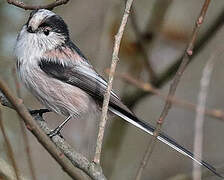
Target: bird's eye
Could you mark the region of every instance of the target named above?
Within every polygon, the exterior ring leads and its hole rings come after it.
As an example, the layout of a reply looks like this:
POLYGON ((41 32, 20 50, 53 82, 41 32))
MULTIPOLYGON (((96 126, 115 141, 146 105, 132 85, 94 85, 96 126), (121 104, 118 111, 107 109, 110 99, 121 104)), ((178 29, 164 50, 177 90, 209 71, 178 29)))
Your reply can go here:
POLYGON ((50 30, 48 29, 46 29, 43 31, 46 36, 48 36, 50 32, 50 30))

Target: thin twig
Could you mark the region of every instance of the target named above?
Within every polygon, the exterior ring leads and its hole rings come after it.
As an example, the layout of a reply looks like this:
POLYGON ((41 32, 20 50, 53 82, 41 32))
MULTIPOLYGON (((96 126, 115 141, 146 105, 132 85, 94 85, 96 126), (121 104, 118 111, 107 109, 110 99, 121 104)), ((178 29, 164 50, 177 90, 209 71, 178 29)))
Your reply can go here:
POLYGON ((136 12, 134 7, 132 7, 132 13, 130 16, 131 24, 132 26, 137 39, 137 42, 136 42, 140 49, 142 54, 144 63, 145 63, 146 69, 149 73, 150 77, 150 82, 153 83, 157 82, 157 75, 154 69, 153 70, 153 65, 150 61, 149 55, 148 54, 148 50, 145 45, 149 46, 153 41, 156 35, 160 30, 164 22, 164 18, 167 11, 172 2, 173 1, 167 0, 157 0, 153 6, 151 15, 148 21, 148 25, 146 27, 145 32, 142 33, 139 28, 138 25, 136 17, 136 12))
POLYGON ((11 108, 15 109, 22 119, 25 122, 26 126, 37 139, 49 153, 59 164, 62 168, 71 178, 76 179, 84 179, 80 172, 77 168, 79 168, 93 179, 98 180, 102 180, 106 179, 102 172, 101 168, 99 166, 95 166, 95 163, 90 163, 84 156, 72 149, 72 147, 67 143, 66 143, 64 139, 57 135, 52 138, 52 142, 46 134, 50 132, 50 130, 45 122, 43 118, 38 115, 30 115, 27 109, 23 104, 21 99, 14 97, 5 84, 3 80, 0 79, 0 93, 0 101, 5 105, 11 108), (36 121, 35 123, 34 118, 36 121))
MULTIPOLYGON (((192 56, 193 52, 194 45, 196 41, 197 36, 200 28, 204 20, 206 12, 211 0, 205 0, 205 1, 200 14, 196 22, 196 24, 190 41, 183 57, 182 60, 180 67, 179 67, 177 72, 172 83, 171 84, 168 95, 168 97, 171 97, 175 94, 176 90, 177 87, 183 73, 186 68, 191 56, 192 56)), ((170 108, 171 108, 171 103, 168 99, 160 116, 158 122, 157 120, 159 127, 162 124, 168 113, 170 108)))
MULTIPOLYGON (((205 112, 206 100, 212 72, 213 70, 214 63, 213 62, 213 58, 215 57, 212 57, 206 64, 206 65, 203 71, 202 77, 200 83, 200 90, 199 94, 198 99, 195 123, 195 129, 194 148, 194 154, 198 154, 197 155, 199 159, 202 159, 202 152, 203 136, 203 132, 204 116, 205 112)), ((195 180, 199 180, 203 177, 202 176, 201 166, 200 166, 194 162, 193 163, 193 179, 195 180)))
POLYGON ((15 158, 12 148, 12 147, 8 138, 6 134, 6 132, 3 124, 2 117, 2 112, 0 107, 0 128, 2 132, 3 137, 5 142, 7 151, 7 155, 10 160, 12 164, 13 170, 14 168, 15 175, 17 180, 20 180, 20 176, 19 171, 15 158))
MULTIPOLYGON (((0 158, 0 180, 15 180, 16 178, 14 174, 15 174, 13 169, 11 165, 2 158, 0 158)), ((27 180, 29 179, 25 177, 20 174, 20 180, 27 180)))
POLYGON ((23 2, 16 0, 7 0, 8 3, 20 8, 24 9, 25 10, 30 10, 43 9, 47 9, 51 10, 58 6, 60 6, 68 3, 70 1, 68 0, 56 0, 53 2, 49 4, 45 5, 28 5, 23 2))
MULTIPOLYGON (((178 85, 182 75, 186 68, 188 64, 193 53, 194 44, 195 44, 198 33, 201 26, 203 22, 209 5, 211 0, 205 0, 204 4, 203 5, 199 16, 196 22, 195 27, 192 34, 191 39, 186 49, 180 65, 174 77, 173 81, 170 86, 169 92, 167 97, 173 97, 176 91, 176 89, 178 85)), ((154 149, 156 143, 157 137, 159 133, 162 126, 163 122, 167 115, 172 105, 172 102, 168 99, 167 99, 161 114, 157 122, 156 128, 154 132, 154 135, 150 142, 149 142, 151 145, 147 147, 150 147, 146 152, 143 158, 143 161, 141 162, 148 162, 149 159, 154 149)), ((143 170, 140 169, 144 169, 146 164, 142 163, 142 166, 141 164, 139 170, 137 173, 136 177, 139 177, 140 180, 143 170)))
POLYGON ((144 63, 146 67, 147 72, 148 70, 150 82, 155 82, 157 78, 156 72, 154 70, 152 63, 151 64, 147 49, 145 45, 143 36, 139 29, 138 25, 137 24, 136 18, 136 14, 134 6, 132 8, 132 12, 130 16, 131 23, 136 36, 138 41, 137 41, 142 54, 144 63))
POLYGON ((125 9, 123 17, 118 32, 115 36, 115 40, 112 57, 112 61, 111 65, 110 70, 108 85, 104 98, 102 110, 102 114, 99 126, 99 131, 96 146, 96 150, 95 154, 94 159, 93 161, 97 164, 100 164, 100 159, 102 147, 103 138, 104 134, 105 127, 107 119, 108 104, 109 104, 110 95, 112 87, 113 79, 117 63, 119 59, 118 56, 119 52, 120 44, 123 34, 128 18, 133 0, 127 0, 125 9))
POLYGON ((161 31, 161 27, 162 27, 164 23, 164 19, 166 18, 166 14, 168 9, 173 2, 174 1, 168 0, 156 0, 154 4, 152 9, 150 19, 149 17, 148 22, 145 29, 144 35, 145 39, 147 36, 147 39, 152 40, 150 39, 156 36, 154 35, 161 31))
POLYGON ((156 142, 157 141, 150 141, 152 142, 148 144, 147 147, 146 152, 145 150, 144 156, 138 169, 137 172, 135 179, 136 180, 141 180, 142 175, 146 165, 147 165, 148 160, 153 151, 153 148, 150 147, 155 146, 156 142))
MULTIPOLYGON (((25 145, 25 149, 28 165, 32 179, 32 180, 36 180, 37 179, 36 176, 34 167, 32 158, 31 154, 30 147, 29 143, 28 138, 25 127, 21 119, 18 115, 17 113, 17 115, 19 122, 22 134, 23 140, 25 145)), ((15 83, 16 91, 18 97, 21 98, 21 96, 20 85, 17 77, 15 65, 12 69, 13 78, 15 83)))
MULTIPOLYGON (((175 105, 185 108, 195 111, 196 111, 197 106, 194 104, 185 100, 180 99, 174 96, 172 97, 167 97, 167 95, 163 93, 158 89, 154 87, 149 83, 146 83, 138 79, 133 78, 131 75, 124 73, 116 73, 115 76, 126 82, 129 84, 131 84, 136 87, 141 89, 144 91, 151 93, 160 97, 165 100, 169 100, 168 99, 175 105)), ((205 115, 207 115, 214 118, 219 119, 223 121, 224 119, 224 113, 222 110, 216 109, 205 109, 205 115)))

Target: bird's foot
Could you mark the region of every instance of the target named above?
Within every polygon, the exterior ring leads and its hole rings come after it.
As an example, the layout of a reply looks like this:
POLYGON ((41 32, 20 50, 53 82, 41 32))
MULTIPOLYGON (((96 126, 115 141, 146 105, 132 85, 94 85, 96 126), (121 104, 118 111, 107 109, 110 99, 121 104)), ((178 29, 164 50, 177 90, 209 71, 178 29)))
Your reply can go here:
POLYGON ((50 110, 46 109, 41 109, 37 110, 29 110, 30 114, 33 115, 38 114, 42 117, 44 113, 50 112, 50 110))
POLYGON ((56 135, 60 136, 62 138, 64 137, 62 136, 60 131, 61 131, 62 128, 58 126, 58 127, 51 131, 47 134, 50 138, 52 138, 56 135))
POLYGON ((59 135, 62 139, 63 137, 60 132, 67 122, 71 119, 73 115, 69 115, 59 126, 49 133, 47 135, 51 138, 56 135, 59 135))

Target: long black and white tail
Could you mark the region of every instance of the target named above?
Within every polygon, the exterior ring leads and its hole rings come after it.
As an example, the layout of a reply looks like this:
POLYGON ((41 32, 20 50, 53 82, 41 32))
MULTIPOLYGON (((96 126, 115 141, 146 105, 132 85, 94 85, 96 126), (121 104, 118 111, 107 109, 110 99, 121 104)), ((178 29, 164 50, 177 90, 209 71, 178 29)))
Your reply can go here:
MULTIPOLYGON (((158 135, 157 139, 166 144, 180 153, 192 159, 192 160, 205 167, 216 175, 222 178, 224 178, 224 177, 217 172, 215 168, 204 161, 199 159, 191 152, 182 146, 178 144, 175 140, 169 137, 169 136, 162 132, 160 132, 159 137, 158 135)), ((155 130, 155 127, 145 122, 140 120, 135 116, 132 114, 125 111, 122 114, 122 109, 116 110, 115 109, 111 107, 110 110, 112 112, 123 119, 130 123, 146 132, 152 136, 155 130)))

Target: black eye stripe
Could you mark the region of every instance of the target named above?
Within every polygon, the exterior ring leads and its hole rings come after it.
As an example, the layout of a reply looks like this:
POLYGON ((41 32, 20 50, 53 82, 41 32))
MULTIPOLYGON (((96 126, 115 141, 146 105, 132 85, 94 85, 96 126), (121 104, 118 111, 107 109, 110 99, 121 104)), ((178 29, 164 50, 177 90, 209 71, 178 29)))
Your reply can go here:
MULTIPOLYGON (((67 26, 63 19, 59 16, 57 15, 53 15, 51 16, 47 16, 44 18, 43 18, 38 27, 35 31, 36 32, 43 33, 47 36, 52 32, 60 34, 64 36, 67 41, 69 38, 69 31, 67 26)), ((31 17, 33 16, 32 14, 31 17)), ((29 22, 30 18, 28 21, 29 22)), ((28 22, 27 25, 28 27, 28 22)), ((35 14, 34 12, 33 14, 35 14)))
POLYGON ((67 36, 69 36, 69 34, 67 26, 61 17, 57 16, 58 15, 55 15, 48 17, 42 21, 42 22, 39 26, 38 28, 43 29, 47 27, 51 28, 48 30, 58 33, 62 33, 67 36))
POLYGON ((40 27, 38 28, 43 27, 41 28, 46 27, 50 27, 50 25, 48 23, 44 22, 38 26, 40 27))

